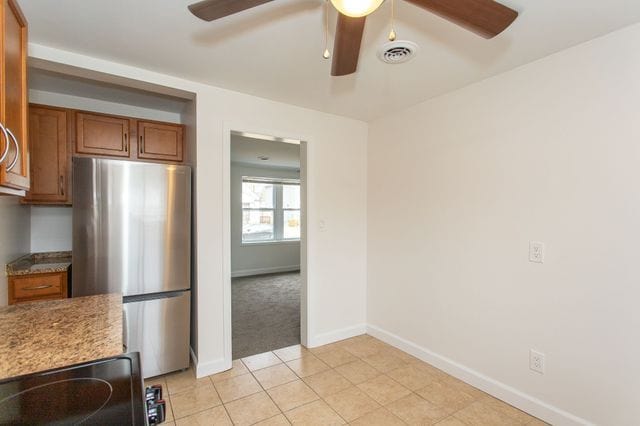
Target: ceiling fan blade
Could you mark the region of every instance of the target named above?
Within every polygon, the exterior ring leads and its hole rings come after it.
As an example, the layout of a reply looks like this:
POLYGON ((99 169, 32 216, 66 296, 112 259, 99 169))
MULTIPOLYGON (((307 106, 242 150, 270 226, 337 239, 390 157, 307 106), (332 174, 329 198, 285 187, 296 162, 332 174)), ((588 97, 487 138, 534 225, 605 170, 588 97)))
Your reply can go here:
POLYGON ((405 0, 411 3, 425 9, 441 17, 459 25, 485 38, 491 38, 499 34, 509 26, 518 16, 518 12, 493 0, 405 0))
POLYGON ((342 76, 354 73, 357 68, 359 55, 366 17, 355 18, 346 16, 342 14, 338 14, 338 20, 336 30, 333 53, 333 58, 331 76, 342 76))
POLYGON ((205 0, 189 5, 188 7, 191 12, 197 17, 206 21, 211 21, 237 13, 269 2, 274 0, 205 0))

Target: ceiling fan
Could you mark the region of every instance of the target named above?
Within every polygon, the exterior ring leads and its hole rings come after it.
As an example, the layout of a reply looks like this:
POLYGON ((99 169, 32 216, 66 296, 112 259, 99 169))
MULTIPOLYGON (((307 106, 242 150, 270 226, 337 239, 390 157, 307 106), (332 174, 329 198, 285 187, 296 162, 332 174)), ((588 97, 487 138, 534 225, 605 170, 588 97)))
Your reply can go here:
MULTIPOLYGON (((518 16, 518 12, 493 0, 404 0, 465 28, 487 39, 494 37, 507 28, 518 16)), ((333 5, 339 12, 335 35, 331 76, 341 76, 351 74, 356 71, 366 17, 380 6, 385 0, 330 0, 333 5)), ((274 0, 204 0, 187 7, 197 17, 207 21, 213 21, 272 1, 274 0)))

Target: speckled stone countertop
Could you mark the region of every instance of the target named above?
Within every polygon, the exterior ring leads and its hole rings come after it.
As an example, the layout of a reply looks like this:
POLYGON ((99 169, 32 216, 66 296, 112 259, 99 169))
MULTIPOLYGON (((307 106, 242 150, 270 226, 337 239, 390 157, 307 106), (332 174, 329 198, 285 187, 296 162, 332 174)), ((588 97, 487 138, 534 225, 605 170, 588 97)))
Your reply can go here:
POLYGON ((6 265, 6 272, 8 276, 27 275, 42 273, 46 273, 63 272, 67 271, 71 263, 71 252, 67 251, 65 252, 56 252, 34 253, 23 256, 11 262, 6 265))
POLYGON ((109 294, 49 301, 33 302, 0 308, 0 379, 49 369, 121 354, 123 350, 122 331, 122 294, 109 294))

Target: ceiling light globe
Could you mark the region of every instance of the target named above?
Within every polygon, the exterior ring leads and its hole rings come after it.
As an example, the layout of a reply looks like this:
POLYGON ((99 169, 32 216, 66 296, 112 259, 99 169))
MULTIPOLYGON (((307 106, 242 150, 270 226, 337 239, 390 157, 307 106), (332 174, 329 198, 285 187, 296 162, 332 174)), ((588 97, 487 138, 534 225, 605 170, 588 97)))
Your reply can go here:
POLYGON ((330 0, 334 7, 342 14, 351 17, 362 17, 368 15, 376 10, 382 4, 384 0, 330 0))

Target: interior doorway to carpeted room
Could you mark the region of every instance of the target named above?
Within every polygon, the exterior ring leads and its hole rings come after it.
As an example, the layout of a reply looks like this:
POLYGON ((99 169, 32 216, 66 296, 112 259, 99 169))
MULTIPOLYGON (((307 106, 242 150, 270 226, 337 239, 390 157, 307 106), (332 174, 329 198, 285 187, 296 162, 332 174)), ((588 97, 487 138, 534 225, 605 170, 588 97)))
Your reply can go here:
POLYGON ((230 149, 231 302, 232 359, 237 359, 274 350, 301 343, 301 297, 304 280, 301 274, 301 244, 303 229, 303 207, 304 182, 301 178, 301 142, 297 140, 240 132, 231 132, 230 149))

